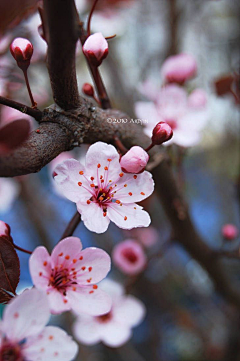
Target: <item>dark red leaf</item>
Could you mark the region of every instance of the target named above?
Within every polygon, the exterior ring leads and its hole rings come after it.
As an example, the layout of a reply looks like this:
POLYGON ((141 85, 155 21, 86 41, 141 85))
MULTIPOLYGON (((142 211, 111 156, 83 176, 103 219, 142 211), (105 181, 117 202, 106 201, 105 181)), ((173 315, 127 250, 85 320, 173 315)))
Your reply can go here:
POLYGON ((8 30, 12 28, 17 25, 22 20, 31 14, 36 10, 37 4, 37 0, 1 0, 0 3, 0 36, 2 35, 8 30))
POLYGON ((4 304, 9 302, 14 296, 11 294, 10 294, 3 289, 0 289, 0 303, 3 303, 4 304))
POLYGON ((20 265, 18 256, 11 241, 7 241, 5 237, 0 237, 0 289, 3 289, 14 294, 19 281, 20 273, 20 265))
POLYGON ((15 148, 19 147, 28 137, 30 129, 30 124, 28 120, 26 119, 19 119, 11 122, 0 129, 0 154, 8 153, 9 152, 15 148))

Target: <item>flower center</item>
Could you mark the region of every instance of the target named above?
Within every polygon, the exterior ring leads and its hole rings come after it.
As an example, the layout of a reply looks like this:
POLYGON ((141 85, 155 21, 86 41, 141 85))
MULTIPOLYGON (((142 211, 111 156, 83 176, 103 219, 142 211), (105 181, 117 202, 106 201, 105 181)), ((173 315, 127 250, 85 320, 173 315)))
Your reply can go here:
POLYGON ((22 355, 20 346, 17 344, 13 344, 7 341, 3 341, 2 347, 0 349, 0 360, 3 361, 26 361, 22 355))
POLYGON ((177 122, 173 119, 167 119, 165 120, 166 122, 172 129, 173 130, 177 128, 177 122))
POLYGON ((110 311, 109 313, 99 316, 96 317, 98 322, 103 323, 109 322, 112 318, 112 312, 110 311))
POLYGON ((51 278, 50 276, 49 286, 51 286, 59 291, 62 291, 64 295, 66 292, 67 288, 74 284, 77 284, 77 282, 72 279, 75 277, 70 276, 69 271, 67 268, 63 269, 58 269, 57 267, 54 269, 52 269, 51 278))
POLYGON ((138 259, 134 251, 130 248, 127 248, 122 251, 122 255, 131 263, 136 263, 138 259))

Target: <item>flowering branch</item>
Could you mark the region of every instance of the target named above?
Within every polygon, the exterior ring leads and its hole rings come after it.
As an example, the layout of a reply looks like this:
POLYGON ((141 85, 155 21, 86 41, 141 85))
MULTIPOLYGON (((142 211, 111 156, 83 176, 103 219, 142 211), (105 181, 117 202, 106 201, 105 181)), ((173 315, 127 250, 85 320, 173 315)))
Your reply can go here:
POLYGON ((38 121, 41 119, 43 114, 42 111, 36 108, 32 108, 23 104, 17 102, 6 98, 1 96, 0 97, 0 104, 16 109, 25 114, 27 114, 33 117, 38 121))

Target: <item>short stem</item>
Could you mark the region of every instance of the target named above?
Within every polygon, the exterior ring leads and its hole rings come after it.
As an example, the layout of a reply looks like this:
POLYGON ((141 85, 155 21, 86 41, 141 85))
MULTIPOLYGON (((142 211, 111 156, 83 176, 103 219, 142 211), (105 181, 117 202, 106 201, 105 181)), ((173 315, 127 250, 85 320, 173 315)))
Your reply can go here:
POLYGON ((32 105, 32 106, 34 109, 37 105, 38 104, 34 101, 30 86, 27 73, 27 70, 23 71, 23 72, 26 84, 30 98, 32 105))
POLYGON ((42 119, 43 113, 39 109, 30 107, 20 103, 14 101, 0 96, 0 104, 16 109, 25 114, 29 115, 33 117, 38 121, 42 119))
POLYGON ((148 145, 150 146, 146 148, 145 151, 147 152, 154 147, 155 144, 151 143, 151 145, 148 145))
POLYGON ((87 36, 90 36, 91 32, 91 19, 94 11, 97 4, 98 0, 95 0, 95 1, 91 9, 88 20, 87 27, 87 36))
POLYGON ((111 104, 107 92, 100 74, 99 71, 98 67, 94 66, 89 63, 88 62, 90 70, 92 74, 97 91, 99 100, 103 109, 107 109, 111 108, 111 104))
POLYGON ((22 248, 13 243, 14 248, 18 250, 28 254, 32 254, 32 252, 24 249, 25 248, 22 248))
POLYGON ((119 138, 115 135, 113 139, 114 139, 114 142, 116 146, 123 156, 128 150, 123 144, 119 138))
POLYGON ((97 105, 98 103, 101 107, 101 104, 98 98, 97 98, 94 94, 92 98, 97 102, 97 105))
POLYGON ((78 225, 81 221, 81 216, 78 211, 77 211, 70 221, 65 230, 60 240, 64 239, 64 238, 72 236, 73 232, 74 232, 78 225))

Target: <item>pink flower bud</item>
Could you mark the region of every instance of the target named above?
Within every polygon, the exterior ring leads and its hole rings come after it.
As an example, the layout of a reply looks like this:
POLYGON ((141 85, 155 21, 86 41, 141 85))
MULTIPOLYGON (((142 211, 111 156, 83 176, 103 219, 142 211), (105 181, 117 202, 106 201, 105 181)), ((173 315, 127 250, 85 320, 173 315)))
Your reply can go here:
POLYGON ((33 52, 33 46, 30 41, 24 38, 17 38, 11 43, 10 48, 10 50, 12 55, 16 61, 18 66, 21 70, 26 71, 30 64, 30 62, 33 52))
POLYGON ((231 224, 225 224, 222 228, 222 233, 223 237, 227 240, 233 240, 237 237, 239 232, 238 231, 237 227, 235 225, 231 224))
POLYGON ((137 241, 128 239, 118 244, 114 247, 112 257, 115 264, 123 273, 131 275, 135 275, 143 271, 146 265, 146 260, 147 262, 146 256, 141 246, 137 241))
POLYGON ((196 73, 197 69, 197 65, 195 60, 193 56, 186 54, 182 53, 182 54, 171 56, 168 58, 166 60, 163 64, 161 72, 164 79, 165 80, 169 82, 175 82, 181 84, 182 84, 187 80, 193 77, 196 73))
POLYGON ((152 143, 155 145, 159 145, 171 139, 173 135, 173 132, 171 127, 168 123, 164 122, 159 122, 155 127, 153 130, 152 135, 152 143))
POLYGON ((100 66, 103 60, 107 57, 108 53, 108 44, 106 40, 103 36, 102 33, 96 33, 94 34, 89 36, 85 42, 83 46, 83 52, 88 59, 92 65, 99 66, 100 66))
POLYGON ((82 92, 88 96, 93 97, 94 93, 94 90, 92 85, 88 83, 84 83, 82 88, 82 92))
POLYGON ((126 173, 133 173, 137 174, 142 172, 145 168, 149 159, 149 156, 146 151, 142 148, 138 146, 134 146, 121 158, 120 163, 122 170, 126 173))
POLYGON ((10 229, 9 225, 4 222, 0 220, 0 237, 10 237, 10 229))

